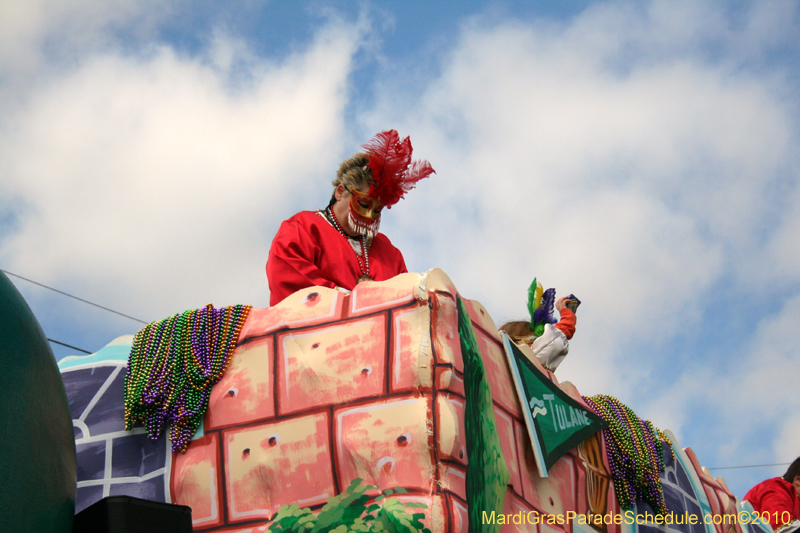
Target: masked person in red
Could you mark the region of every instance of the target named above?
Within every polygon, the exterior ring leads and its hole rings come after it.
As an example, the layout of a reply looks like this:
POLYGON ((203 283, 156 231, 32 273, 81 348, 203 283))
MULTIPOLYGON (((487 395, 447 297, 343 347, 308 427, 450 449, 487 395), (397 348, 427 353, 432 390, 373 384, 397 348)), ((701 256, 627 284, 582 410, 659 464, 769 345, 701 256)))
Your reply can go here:
POLYGON ((795 520, 800 519, 800 500, 798 496, 800 492, 800 456, 790 466, 784 476, 765 480, 754 487, 745 495, 744 499, 750 502, 755 510, 766 520, 768 519, 773 529, 777 531, 780 527, 795 520))
POLYGON ((394 129, 380 133, 363 147, 364 151, 342 162, 333 183, 335 188, 327 208, 316 211, 303 211, 283 222, 271 246, 266 268, 270 291, 270 306, 275 305, 298 290, 311 286, 338 287, 351 290, 362 280, 384 281, 407 271, 402 254, 385 235, 378 232, 383 208, 389 208, 400 200, 419 181, 435 172, 427 161, 411 161, 412 147, 409 137, 402 140, 394 129))

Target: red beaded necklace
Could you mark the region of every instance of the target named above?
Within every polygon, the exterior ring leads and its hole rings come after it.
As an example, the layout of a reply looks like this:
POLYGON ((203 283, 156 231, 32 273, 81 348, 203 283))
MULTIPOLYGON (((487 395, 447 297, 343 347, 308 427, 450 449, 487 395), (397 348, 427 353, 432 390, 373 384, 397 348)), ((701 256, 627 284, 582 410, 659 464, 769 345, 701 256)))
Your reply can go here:
MULTIPOLYGON (((356 252, 356 256, 359 266, 361 276, 357 281, 372 280, 372 279, 369 275, 369 253, 368 248, 366 245, 366 236, 362 234, 360 237, 361 253, 360 257, 356 252)), ((349 238, 341 227, 331 207, 328 207, 326 210, 335 229, 347 240, 349 240, 349 238)))

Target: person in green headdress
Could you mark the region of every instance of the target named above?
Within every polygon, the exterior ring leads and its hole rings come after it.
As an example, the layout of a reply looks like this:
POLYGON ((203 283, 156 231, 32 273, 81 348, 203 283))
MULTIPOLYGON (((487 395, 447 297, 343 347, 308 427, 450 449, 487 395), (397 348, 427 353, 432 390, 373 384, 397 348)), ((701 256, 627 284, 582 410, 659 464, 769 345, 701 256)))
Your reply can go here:
POLYGON ((554 372, 569 352, 569 340, 574 336, 576 325, 576 316, 575 312, 580 302, 573 294, 555 301, 555 288, 544 291, 542 286, 535 278, 528 291, 528 306, 531 317, 530 321, 511 321, 502 325, 499 329, 505 331, 514 342, 518 344, 524 343, 530 346, 537 358, 547 370, 554 372), (556 321, 553 315, 553 306, 560 313, 560 320, 556 321))

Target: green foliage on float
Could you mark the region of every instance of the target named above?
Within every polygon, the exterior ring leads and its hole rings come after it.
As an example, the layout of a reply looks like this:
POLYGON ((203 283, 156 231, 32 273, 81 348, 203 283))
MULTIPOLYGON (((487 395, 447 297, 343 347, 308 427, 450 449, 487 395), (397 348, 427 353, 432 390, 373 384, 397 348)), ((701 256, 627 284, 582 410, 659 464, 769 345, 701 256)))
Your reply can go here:
POLYGON ((329 499, 317 515, 308 508, 300 508, 298 504, 282 505, 268 531, 275 532, 306 533, 430 533, 429 529, 425 528, 421 520, 426 516, 422 512, 414 513, 414 509, 426 509, 426 504, 415 502, 399 502, 392 494, 403 494, 407 492, 404 488, 387 489, 373 499, 365 493, 370 490, 378 490, 376 486, 364 484, 362 479, 356 477, 343 493, 329 499))

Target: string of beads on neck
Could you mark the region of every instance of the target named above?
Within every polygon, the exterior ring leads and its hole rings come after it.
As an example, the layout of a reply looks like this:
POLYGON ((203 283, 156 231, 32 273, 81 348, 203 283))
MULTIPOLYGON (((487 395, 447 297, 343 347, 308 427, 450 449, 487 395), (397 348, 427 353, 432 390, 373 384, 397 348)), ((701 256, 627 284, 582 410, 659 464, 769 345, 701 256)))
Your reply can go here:
MULTIPOLYGON (((369 251, 366 245, 366 236, 362 234, 360 237, 361 255, 356 254, 356 256, 361 274, 359 281, 365 278, 369 279, 369 251)), ((339 223, 337 218, 331 207, 328 207, 327 210, 334 227, 345 239, 349 239, 348 235, 343 230, 339 223)))

